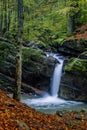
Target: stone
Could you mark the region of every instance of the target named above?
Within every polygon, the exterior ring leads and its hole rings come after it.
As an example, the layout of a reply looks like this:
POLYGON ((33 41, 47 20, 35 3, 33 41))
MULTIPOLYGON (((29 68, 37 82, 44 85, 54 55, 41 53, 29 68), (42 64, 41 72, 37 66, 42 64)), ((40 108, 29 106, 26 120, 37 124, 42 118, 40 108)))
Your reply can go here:
MULTIPOLYGON (((23 47, 23 61, 22 72, 23 70, 22 76, 23 82, 24 82, 31 85, 32 86, 42 90, 49 91, 50 85, 50 79, 51 79, 55 64, 57 61, 56 59, 51 57, 47 57, 45 53, 42 50, 33 48, 25 47, 23 47)), ((8 47, 8 51, 7 53, 4 53, 5 59, 1 58, 0 61, 0 72, 3 74, 8 76, 12 78, 15 78, 15 58, 16 54, 14 56, 14 53, 11 53, 9 54, 10 51, 9 50, 10 48, 11 50, 10 45, 10 43, 8 47), (6 54, 6 57, 5 55, 6 54)), ((8 83, 8 80, 6 80, 6 83, 8 83)), ((12 48, 12 49, 16 50, 13 48, 12 48)), ((27 90, 28 91, 26 88, 25 91, 27 90)), ((16 53, 18 52, 14 52, 16 53)), ((3 47, 3 44, 2 45, 3 47)), ((1 48, 2 50, 2 47, 1 48)), ((12 83, 11 84, 12 86, 12 83)), ((30 91, 31 93, 31 90, 30 91)))
POLYGON ((87 102, 87 60, 85 59, 76 58, 72 58, 70 59, 69 59, 67 64, 65 65, 64 70, 64 74, 62 76, 60 87, 59 93, 60 97, 70 100, 72 99, 75 100, 79 101, 83 101, 87 102))
POLYGON ((50 83, 50 79, 51 79, 54 68, 55 65, 57 61, 56 59, 52 57, 48 57, 44 54, 43 53, 38 51, 37 53, 37 50, 33 50, 33 53, 30 53, 26 52, 26 54, 28 54, 27 58, 23 58, 27 60, 26 61, 24 61, 23 66, 23 78, 24 82, 26 79, 26 82, 33 86, 34 86, 42 90, 44 90, 49 91, 50 83), (26 59, 30 59, 28 60, 26 59))
POLYGON ((83 39, 77 40, 78 39, 73 39, 71 40, 65 40, 62 44, 62 45, 58 47, 58 51, 66 55, 74 56, 78 56, 82 53, 87 50, 87 40, 83 39))

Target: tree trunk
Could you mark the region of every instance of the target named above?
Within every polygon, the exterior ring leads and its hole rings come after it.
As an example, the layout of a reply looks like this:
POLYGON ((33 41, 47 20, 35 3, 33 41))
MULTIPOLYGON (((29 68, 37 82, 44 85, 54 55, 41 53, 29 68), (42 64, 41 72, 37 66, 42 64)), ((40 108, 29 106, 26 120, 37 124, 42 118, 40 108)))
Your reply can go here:
POLYGON ((15 99, 19 101, 20 101, 21 95, 21 87, 22 73, 22 40, 23 26, 23 0, 18 0, 18 53, 16 57, 16 81, 15 79, 16 83, 16 88, 14 94, 13 98, 14 96, 14 100, 15 99))
POLYGON ((1 0, 1 4, 0 15, 0 35, 2 35, 2 31, 3 21, 3 2, 1 0))
POLYGON ((68 31, 71 35, 75 29, 75 20, 74 16, 69 16, 68 21, 68 31))
POLYGON ((16 60, 16 71, 15 84, 15 89, 13 98, 19 101, 20 101, 21 95, 21 83, 22 77, 21 79, 22 75, 22 57, 21 59, 22 55, 22 44, 19 44, 18 47, 18 53, 15 60, 16 60))
POLYGON ((4 24, 3 31, 3 35, 7 30, 7 0, 3 0, 3 4, 4 12, 4 24))
POLYGON ((8 8, 8 12, 7 21, 7 31, 9 31, 11 21, 11 17, 12 11, 10 8, 11 4, 10 6, 10 0, 8 0, 8 6, 7 4, 8 8))
MULTIPOLYGON (((80 11, 78 11, 73 14, 74 15, 69 14, 68 19, 68 32, 72 34, 76 28, 76 24, 75 21, 78 16, 78 15, 80 11)), ((73 1, 74 2, 75 1, 77 3, 74 5, 70 4, 73 6, 70 6, 71 8, 74 7, 75 9, 78 8, 78 0, 74 0, 73 1)), ((72 0, 70 1, 72 2, 72 0)))

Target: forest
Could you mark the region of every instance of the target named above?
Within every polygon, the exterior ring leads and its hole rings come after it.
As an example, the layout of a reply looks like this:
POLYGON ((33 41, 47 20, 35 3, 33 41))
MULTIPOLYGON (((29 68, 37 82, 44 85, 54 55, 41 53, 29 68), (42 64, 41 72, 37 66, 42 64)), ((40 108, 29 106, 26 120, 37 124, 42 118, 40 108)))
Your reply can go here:
POLYGON ((0 0, 0 130, 64 130, 87 130, 87 66, 87 0, 0 0))
MULTIPOLYGON (((85 0, 57 0, 46 0, 48 1, 42 0, 44 1, 38 0, 33 0, 27 1, 29 0, 25 0, 21 2, 23 10, 23 11, 21 15, 22 19, 23 22, 21 26, 23 26, 23 40, 26 41, 37 40, 42 43, 45 44, 49 44, 57 42, 59 42, 64 39, 69 35, 78 27, 82 25, 87 23, 87 9, 86 11, 87 1, 85 0), (47 37, 42 35, 44 35, 45 32, 47 35, 47 37)), ((9 39, 9 38, 13 41, 17 40, 18 26, 18 13, 17 1, 15 0, 1 0, 0 5, 0 33, 5 37, 9 39)))

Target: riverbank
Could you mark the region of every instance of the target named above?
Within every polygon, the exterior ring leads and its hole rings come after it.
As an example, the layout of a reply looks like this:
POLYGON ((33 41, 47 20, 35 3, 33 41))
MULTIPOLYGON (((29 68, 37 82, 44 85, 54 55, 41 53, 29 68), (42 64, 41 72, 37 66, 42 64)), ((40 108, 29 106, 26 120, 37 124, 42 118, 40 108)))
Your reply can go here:
POLYGON ((27 130, 86 130, 87 126, 87 113, 83 111, 78 113, 72 112, 66 113, 68 112, 63 113, 51 114, 44 114, 40 112, 38 112, 34 109, 33 109, 22 103, 16 101, 9 97, 2 91, 0 91, 0 130, 8 129, 9 130, 27 130))

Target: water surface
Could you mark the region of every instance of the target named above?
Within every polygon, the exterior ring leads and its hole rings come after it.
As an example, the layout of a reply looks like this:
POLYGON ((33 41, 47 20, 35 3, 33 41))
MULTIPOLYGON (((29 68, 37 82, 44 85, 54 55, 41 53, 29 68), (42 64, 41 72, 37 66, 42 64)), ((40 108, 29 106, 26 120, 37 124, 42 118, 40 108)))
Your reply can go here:
POLYGON ((84 102, 69 101, 63 100, 59 98, 55 97, 48 96, 46 97, 40 97, 40 98, 36 96, 34 97, 28 97, 27 95, 27 100, 25 96, 23 96, 21 101, 31 107, 36 109, 38 111, 49 114, 54 113, 56 113, 56 111, 61 110, 66 110, 70 111, 74 110, 75 111, 79 111, 83 110, 87 111, 86 108, 87 110, 87 104, 83 103, 84 102))

